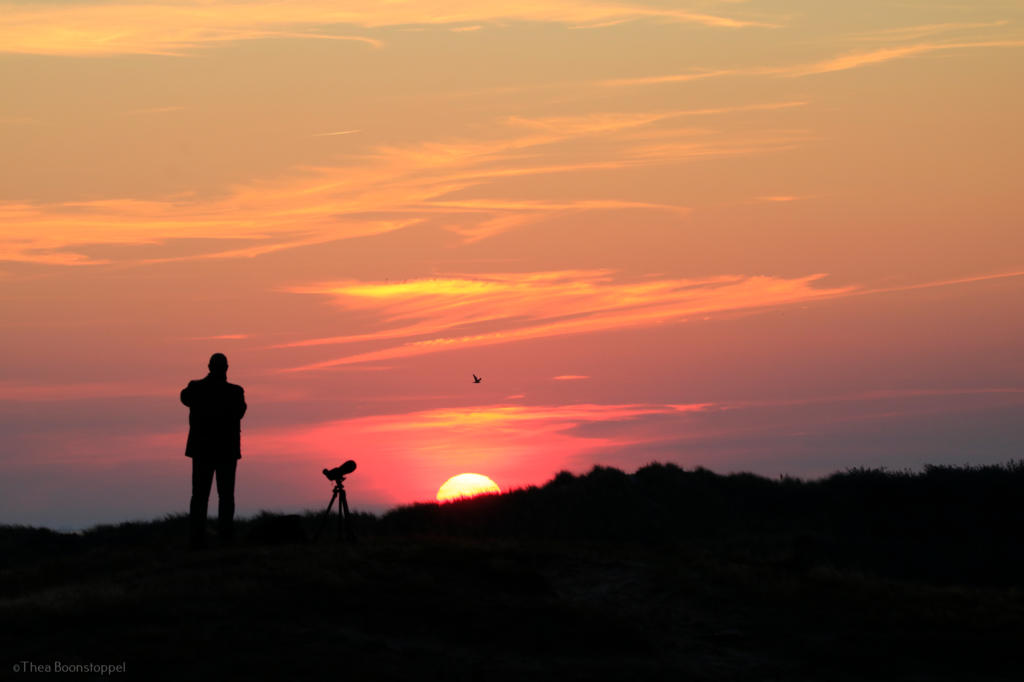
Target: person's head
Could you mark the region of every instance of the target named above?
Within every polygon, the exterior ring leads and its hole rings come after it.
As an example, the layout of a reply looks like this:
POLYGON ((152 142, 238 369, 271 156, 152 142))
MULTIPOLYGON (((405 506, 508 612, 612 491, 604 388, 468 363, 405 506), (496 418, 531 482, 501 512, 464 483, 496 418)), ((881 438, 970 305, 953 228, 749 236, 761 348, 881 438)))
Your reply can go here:
POLYGON ((221 353, 214 353, 210 358, 208 366, 211 374, 220 375, 226 375, 228 367, 228 362, 226 356, 221 353))

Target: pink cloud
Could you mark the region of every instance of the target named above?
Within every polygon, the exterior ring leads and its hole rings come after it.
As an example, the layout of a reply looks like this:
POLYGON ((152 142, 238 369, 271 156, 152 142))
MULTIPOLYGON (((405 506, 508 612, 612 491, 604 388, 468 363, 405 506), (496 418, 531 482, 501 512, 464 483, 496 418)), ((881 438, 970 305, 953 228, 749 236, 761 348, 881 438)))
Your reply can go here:
POLYGON ((391 504, 433 499, 438 486, 453 475, 470 471, 487 474, 503 488, 536 484, 564 468, 574 466, 577 456, 630 442, 627 438, 581 436, 570 431, 581 424, 615 421, 626 421, 652 415, 680 415, 708 410, 711 404, 665 405, 633 404, 518 405, 498 404, 480 406, 452 407, 401 414, 381 415, 333 421, 310 426, 247 433, 249 459, 272 460, 285 456, 318 462, 352 458, 358 461, 361 484, 391 504))
POLYGON ((487 346, 548 337, 679 322, 692 315, 802 303, 848 294, 853 287, 820 288, 813 286, 823 275, 794 278, 723 276, 698 280, 680 279, 645 279, 637 281, 618 281, 611 271, 562 271, 456 276, 393 282, 340 281, 291 289, 297 293, 328 295, 343 309, 366 311, 375 314, 382 329, 360 334, 293 341, 284 346, 307 346, 372 341, 386 342, 381 348, 315 362, 293 369, 310 370, 415 356, 459 348, 487 346), (476 331, 453 334, 456 329, 461 331, 476 326, 476 331))

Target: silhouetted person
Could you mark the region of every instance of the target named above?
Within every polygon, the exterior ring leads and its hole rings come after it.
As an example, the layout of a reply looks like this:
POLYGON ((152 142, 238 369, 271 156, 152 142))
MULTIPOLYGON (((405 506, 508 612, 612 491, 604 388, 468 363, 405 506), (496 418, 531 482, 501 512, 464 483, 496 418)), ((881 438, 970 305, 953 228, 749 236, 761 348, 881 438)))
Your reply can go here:
POLYGON ((190 544, 194 547, 205 547, 207 511, 212 482, 215 474, 219 501, 218 514, 219 535, 224 544, 233 541, 234 487, 237 462, 240 457, 240 422, 246 411, 243 388, 227 382, 228 359, 222 353, 216 353, 209 359, 209 374, 203 379, 191 381, 181 393, 181 402, 190 408, 189 419, 190 427, 185 454, 192 459, 192 494, 190 506, 190 544))

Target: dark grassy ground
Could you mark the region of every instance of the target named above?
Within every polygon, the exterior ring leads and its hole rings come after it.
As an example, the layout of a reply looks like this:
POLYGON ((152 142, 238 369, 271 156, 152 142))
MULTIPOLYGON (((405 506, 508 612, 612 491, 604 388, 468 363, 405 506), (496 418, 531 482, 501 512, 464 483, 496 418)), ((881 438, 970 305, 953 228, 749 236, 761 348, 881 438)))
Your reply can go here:
POLYGON ((600 468, 585 476, 561 475, 543 487, 450 505, 402 507, 379 518, 358 515, 356 545, 302 542, 316 526, 316 517, 257 517, 239 524, 239 546, 187 552, 187 519, 99 527, 76 536, 18 527, 0 527, 0 611, 4 674, 18 662, 125 663, 129 675, 146 679, 334 678, 368 680, 448 679, 883 680, 1020 680, 1024 658, 1018 651, 1024 634, 1022 519, 1023 467, 929 469, 920 475, 857 470, 814 482, 727 476, 654 464, 632 475, 600 468))

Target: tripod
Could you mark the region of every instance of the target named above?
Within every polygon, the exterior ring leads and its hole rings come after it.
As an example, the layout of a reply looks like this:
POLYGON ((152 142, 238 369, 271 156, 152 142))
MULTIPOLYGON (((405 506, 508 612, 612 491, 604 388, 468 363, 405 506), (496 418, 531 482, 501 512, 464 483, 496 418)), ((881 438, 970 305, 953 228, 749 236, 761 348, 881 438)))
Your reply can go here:
POLYGON ((324 513, 319 527, 314 537, 314 541, 318 539, 327 523, 332 507, 336 499, 339 499, 338 514, 338 529, 336 541, 341 541, 345 539, 353 543, 357 541, 352 526, 351 517, 347 501, 346 493, 343 485, 344 476, 336 478, 332 497, 324 513))

